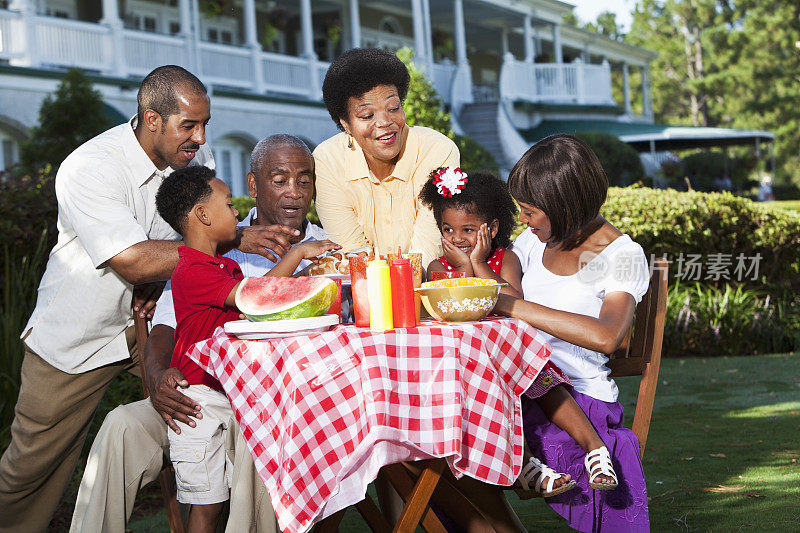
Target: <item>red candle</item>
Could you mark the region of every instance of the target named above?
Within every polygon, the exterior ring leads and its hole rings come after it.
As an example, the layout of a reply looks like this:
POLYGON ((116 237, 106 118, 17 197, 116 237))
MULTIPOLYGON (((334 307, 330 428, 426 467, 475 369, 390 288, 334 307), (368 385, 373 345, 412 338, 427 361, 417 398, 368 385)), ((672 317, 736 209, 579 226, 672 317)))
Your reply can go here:
POLYGON ((390 267, 390 272, 392 299, 392 306, 393 324, 395 328, 407 328, 416 326, 417 320, 412 267, 409 259, 401 256, 392 260, 390 267))

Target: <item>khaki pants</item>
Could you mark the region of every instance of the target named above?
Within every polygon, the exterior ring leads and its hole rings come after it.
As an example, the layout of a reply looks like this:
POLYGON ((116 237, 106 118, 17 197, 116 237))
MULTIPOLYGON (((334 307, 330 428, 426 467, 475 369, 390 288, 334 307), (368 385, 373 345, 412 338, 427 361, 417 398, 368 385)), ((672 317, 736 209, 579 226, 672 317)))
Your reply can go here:
MULTIPOLYGON (((168 449, 167 427, 148 399, 115 408, 105 419, 92 446, 78 494, 70 532, 77 533, 123 531, 131 514, 136 494, 141 487, 156 479, 162 467, 164 454, 168 449)), ((266 489, 257 473, 250 453, 236 422, 232 417, 226 441, 226 450, 233 465, 230 511, 226 531, 269 533, 277 532, 278 528, 266 489)))
POLYGON ((109 383, 123 370, 136 370, 138 357, 132 328, 126 331, 131 359, 112 364, 80 374, 68 374, 56 369, 26 347, 21 372, 21 386, 11 430, 12 441, 0 460, 0 532, 35 533, 45 531, 69 481, 78 459, 95 411, 109 383))

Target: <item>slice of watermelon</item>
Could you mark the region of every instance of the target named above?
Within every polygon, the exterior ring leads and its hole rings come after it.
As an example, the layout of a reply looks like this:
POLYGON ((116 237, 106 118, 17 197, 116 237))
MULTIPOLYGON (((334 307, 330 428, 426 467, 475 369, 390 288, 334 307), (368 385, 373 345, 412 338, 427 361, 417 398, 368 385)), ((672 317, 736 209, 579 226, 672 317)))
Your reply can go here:
POLYGON ((239 310, 252 321, 269 321, 320 316, 330 308, 338 293, 336 285, 333 280, 323 277, 303 277, 299 278, 281 277, 247 277, 240 283, 235 296, 235 302, 239 310))

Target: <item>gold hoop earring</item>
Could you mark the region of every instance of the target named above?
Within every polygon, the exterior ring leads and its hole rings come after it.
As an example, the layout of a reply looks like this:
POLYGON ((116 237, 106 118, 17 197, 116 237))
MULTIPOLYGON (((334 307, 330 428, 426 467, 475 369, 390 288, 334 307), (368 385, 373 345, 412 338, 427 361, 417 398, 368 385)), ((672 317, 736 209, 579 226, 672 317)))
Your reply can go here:
POLYGON ((354 144, 354 140, 352 136, 348 132, 347 136, 348 140, 348 145, 347 145, 350 150, 354 150, 355 148, 354 144))

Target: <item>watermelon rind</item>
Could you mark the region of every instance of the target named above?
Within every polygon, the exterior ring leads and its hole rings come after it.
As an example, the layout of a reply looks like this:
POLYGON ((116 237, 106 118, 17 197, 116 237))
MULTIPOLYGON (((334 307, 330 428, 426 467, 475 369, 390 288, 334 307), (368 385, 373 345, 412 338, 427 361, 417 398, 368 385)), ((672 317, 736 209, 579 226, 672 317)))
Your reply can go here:
POLYGON ((322 284, 317 290, 303 299, 288 305, 284 308, 273 312, 266 313, 247 303, 246 298, 241 297, 246 286, 247 278, 239 284, 235 297, 235 301, 238 308, 249 320, 259 322, 314 317, 323 315, 330 307, 336 298, 338 291, 336 284, 331 279, 326 279, 327 283, 322 284))

